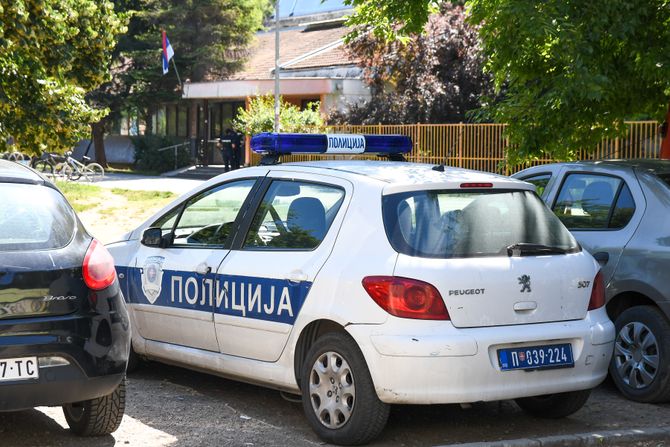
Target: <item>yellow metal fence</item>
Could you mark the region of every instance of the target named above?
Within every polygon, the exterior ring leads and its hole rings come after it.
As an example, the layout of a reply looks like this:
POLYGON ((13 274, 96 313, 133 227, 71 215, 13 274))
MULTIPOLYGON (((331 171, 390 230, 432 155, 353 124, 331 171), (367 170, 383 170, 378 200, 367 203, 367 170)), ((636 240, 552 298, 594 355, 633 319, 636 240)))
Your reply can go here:
MULTIPOLYGON (((526 166, 504 166, 508 142, 504 135, 505 124, 460 124, 435 124, 336 126, 331 127, 327 130, 332 133, 375 134, 399 134, 411 137, 414 147, 408 157, 410 161, 439 164, 483 171, 500 173, 509 175, 526 166)), ((659 158, 662 137, 658 131, 659 123, 655 121, 631 121, 626 123, 628 130, 625 138, 604 139, 591 154, 582 150, 577 159, 651 158, 659 158)), ((284 162, 342 158, 342 156, 296 155, 283 157, 284 162)), ((548 158, 530 162, 532 166, 558 161, 548 158)), ((258 164, 260 157, 254 153, 251 164, 258 164)))

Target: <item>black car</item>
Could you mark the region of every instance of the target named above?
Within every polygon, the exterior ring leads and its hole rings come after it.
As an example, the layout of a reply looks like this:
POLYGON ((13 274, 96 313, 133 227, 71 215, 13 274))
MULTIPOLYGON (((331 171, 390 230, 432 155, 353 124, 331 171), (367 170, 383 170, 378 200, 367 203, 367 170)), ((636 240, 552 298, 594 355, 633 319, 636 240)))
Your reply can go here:
POLYGON ((113 432, 120 424, 125 409, 125 372, 129 353, 130 331, 128 316, 116 277, 113 260, 106 248, 87 233, 61 192, 51 183, 29 168, 9 161, 0 160, 0 411, 14 411, 40 406, 63 406, 64 415, 72 431, 80 435, 101 435, 113 432))

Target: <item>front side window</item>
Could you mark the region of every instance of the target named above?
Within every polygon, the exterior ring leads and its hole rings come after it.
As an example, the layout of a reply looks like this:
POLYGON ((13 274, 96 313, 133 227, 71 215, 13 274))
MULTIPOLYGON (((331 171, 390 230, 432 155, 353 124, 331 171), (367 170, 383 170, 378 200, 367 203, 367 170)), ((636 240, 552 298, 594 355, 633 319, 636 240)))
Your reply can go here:
POLYGON ((316 248, 324 238, 338 211, 344 197, 344 190, 336 186, 297 181, 281 180, 274 180, 270 186, 264 197, 262 202, 253 219, 251 227, 245 239, 244 249, 275 249, 308 250, 316 248))
POLYGON ((201 193, 190 199, 183 208, 179 207, 169 212, 155 222, 152 226, 161 228, 165 233, 173 232, 173 246, 222 246, 227 242, 238 213, 255 183, 254 178, 227 183, 201 193))
POLYGON ((48 187, 34 185, 14 184, 0 184, 0 232, 0 251, 35 250, 44 250, 61 248, 67 245, 74 235, 76 223, 74 213, 60 193, 48 187))
POLYGON ((554 253, 566 253, 580 251, 578 244, 557 218, 535 194, 529 191, 492 190, 488 191, 439 190, 435 191, 417 191, 388 195, 383 198, 384 225, 390 241, 396 251, 413 256, 444 258, 457 258, 483 256, 509 256, 509 247, 519 244, 531 244, 544 247, 554 253))
POLYGON ((616 229, 623 228, 631 219, 635 209, 635 205, 629 188, 621 178, 612 176, 592 174, 571 174, 566 177, 552 210, 569 229, 616 229))

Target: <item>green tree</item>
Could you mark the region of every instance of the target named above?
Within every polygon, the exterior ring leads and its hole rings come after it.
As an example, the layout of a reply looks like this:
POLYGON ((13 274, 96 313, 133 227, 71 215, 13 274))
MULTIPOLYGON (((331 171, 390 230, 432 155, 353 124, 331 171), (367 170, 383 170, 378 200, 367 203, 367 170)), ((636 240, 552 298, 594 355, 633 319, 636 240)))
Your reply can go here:
MULTIPOLYGON (((478 116, 483 119, 506 123, 512 148, 509 162, 528 160, 546 154, 559 158, 573 158, 578 149, 593 150, 602 138, 624 134, 624 119, 640 117, 662 120, 670 102, 670 0, 645 0, 637 3, 624 0, 597 0, 586 2, 579 0, 470 0, 466 2, 472 24, 478 26, 487 68, 493 77, 497 91, 506 90, 503 99, 484 108, 478 116)), ((423 29, 427 16, 441 1, 403 2, 399 0, 350 0, 358 8, 352 23, 364 23, 369 20, 378 34, 389 38, 402 37, 406 30, 414 31, 423 29), (416 14, 411 8, 419 8, 424 14, 416 14), (414 5, 402 8, 404 2, 414 5)), ((666 132, 664 144, 669 140, 666 132)))
POLYGON ((508 124, 509 141, 515 149, 509 161, 529 160, 547 153, 561 159, 573 159, 578 149, 593 150, 602 138, 625 134, 624 120, 639 117, 662 120, 670 99, 670 0, 648 0, 637 2, 618 0, 551 0, 540 2, 532 0, 470 0, 469 5, 472 23, 481 24, 480 33, 488 69, 493 75, 497 89, 506 86, 505 98, 484 110, 484 117, 508 124))
POLYGON ((88 124, 99 120, 108 111, 88 105, 84 95, 109 79, 111 55, 118 35, 125 31, 124 18, 116 14, 112 2, 95 0, 62 0, 54 1, 32 0, 0 0, 0 147, 7 150, 7 140, 12 137, 18 149, 37 154, 41 149, 62 150, 69 148, 78 140, 87 134, 88 124))
MULTIPOLYGON (((274 96, 269 94, 251 99, 249 106, 247 110, 241 110, 232 126, 239 132, 242 132, 248 135, 252 135, 263 132, 272 132, 274 128, 274 96)), ((318 109, 318 103, 311 103, 309 107, 304 110, 300 110, 297 106, 286 102, 282 98, 280 104, 280 126, 281 132, 298 133, 318 133, 324 129, 324 124, 320 113, 318 109)))
POLYGON ((349 40, 359 37, 363 29, 359 25, 371 30, 375 37, 385 40, 399 40, 407 42, 412 34, 422 33, 430 15, 438 11, 441 4, 446 3, 441 0, 345 0, 345 4, 355 6, 355 12, 349 19, 347 24, 354 27, 352 33, 348 36, 349 40))

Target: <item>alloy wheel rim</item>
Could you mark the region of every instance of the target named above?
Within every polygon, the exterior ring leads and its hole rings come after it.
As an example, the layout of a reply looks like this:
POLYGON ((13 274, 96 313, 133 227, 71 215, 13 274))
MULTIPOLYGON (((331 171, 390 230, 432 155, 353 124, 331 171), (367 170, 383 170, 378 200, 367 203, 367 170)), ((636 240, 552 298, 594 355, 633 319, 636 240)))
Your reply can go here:
POLYGON ((330 351, 319 356, 313 365, 310 373, 309 388, 310 399, 314 413, 322 424, 329 429, 336 429, 345 425, 351 416, 355 402, 355 385, 352 371, 346 360, 338 353, 330 351))
POLYGON ((618 375, 625 385, 637 390, 650 386, 656 377, 659 364, 659 349, 657 339, 649 328, 641 322, 631 322, 622 327, 617 335, 614 352, 614 364, 618 375))

